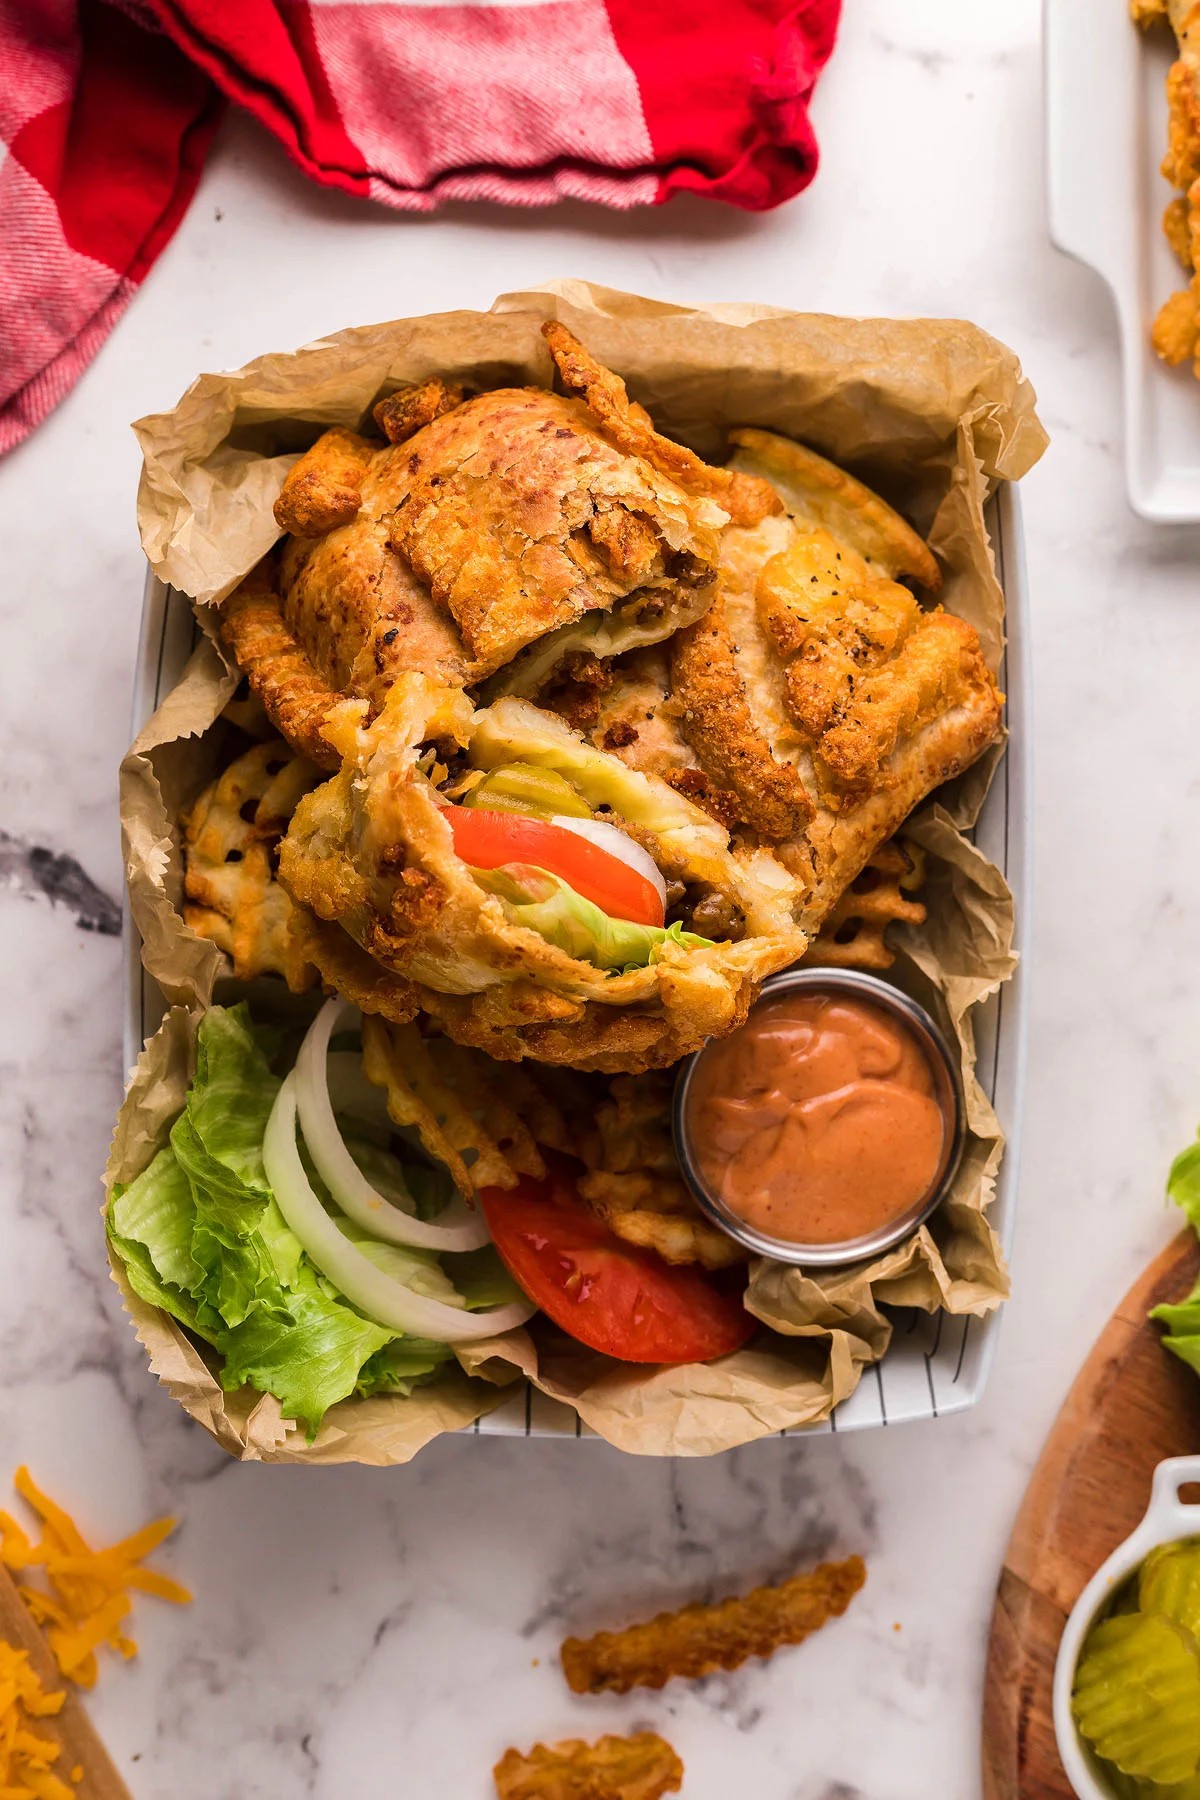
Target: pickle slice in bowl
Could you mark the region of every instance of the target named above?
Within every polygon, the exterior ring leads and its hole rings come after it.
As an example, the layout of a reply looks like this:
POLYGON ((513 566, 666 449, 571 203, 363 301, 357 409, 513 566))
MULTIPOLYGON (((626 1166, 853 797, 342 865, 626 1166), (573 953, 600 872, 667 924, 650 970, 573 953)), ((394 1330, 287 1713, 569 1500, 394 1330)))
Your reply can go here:
POLYGON ((1079 1730, 1098 1756, 1139 1780, 1169 1784, 1184 1782, 1200 1770, 1200 1654, 1195 1639, 1175 1622, 1159 1614, 1134 1613, 1105 1618, 1088 1633, 1076 1672, 1071 1708, 1079 1730))
POLYGON ((1200 1540, 1194 1539, 1162 1545, 1149 1553, 1141 1567, 1138 1585, 1138 1604, 1141 1612, 1162 1614, 1182 1626, 1200 1641, 1200 1540))

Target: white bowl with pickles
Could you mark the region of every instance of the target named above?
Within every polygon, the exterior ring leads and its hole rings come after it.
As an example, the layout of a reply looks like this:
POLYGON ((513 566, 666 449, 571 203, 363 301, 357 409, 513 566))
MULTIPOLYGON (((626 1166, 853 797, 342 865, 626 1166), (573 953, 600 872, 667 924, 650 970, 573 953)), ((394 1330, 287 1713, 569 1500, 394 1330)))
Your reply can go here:
POLYGON ((1093 1576, 1069 1615, 1057 1655, 1053 1699, 1056 1738, 1063 1765, 1079 1800, 1200 1800, 1200 1505, 1183 1500, 1182 1489, 1200 1482, 1200 1456, 1167 1459, 1156 1468, 1149 1506, 1140 1524, 1093 1576))

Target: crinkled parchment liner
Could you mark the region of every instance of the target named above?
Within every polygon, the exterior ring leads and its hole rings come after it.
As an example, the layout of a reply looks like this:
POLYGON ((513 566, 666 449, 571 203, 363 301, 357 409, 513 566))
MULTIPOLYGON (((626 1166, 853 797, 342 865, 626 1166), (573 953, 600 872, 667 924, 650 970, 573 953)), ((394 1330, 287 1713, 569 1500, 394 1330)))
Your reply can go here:
MULTIPOLYGON (((682 308, 568 281, 500 298, 489 315, 459 312, 347 331, 296 352, 267 356, 232 374, 200 376, 174 411, 138 424, 146 462, 138 504, 143 545, 159 577, 203 602, 221 599, 276 539, 271 506, 294 455, 328 424, 361 425, 382 389, 437 371, 484 384, 551 381, 551 365, 537 326, 545 316, 561 317, 622 375, 662 428, 716 458, 730 425, 754 424, 799 437, 848 465, 891 498, 930 538, 946 570, 945 604, 975 624, 994 663, 1003 645, 1003 605, 984 525, 983 505, 995 481, 1021 477, 1045 447, 1031 392, 1012 353, 972 326, 958 322, 845 320, 755 307, 682 308)), ((755 1265, 748 1294, 753 1310, 779 1334, 714 1364, 646 1371, 600 1357, 554 1334, 520 1334, 463 1352, 462 1365, 406 1399, 349 1400, 331 1409, 311 1446, 270 1397, 222 1391, 207 1357, 173 1322, 132 1295, 119 1265, 113 1272, 154 1370, 182 1405, 237 1457, 274 1461, 402 1463, 439 1432, 464 1425, 504 1400, 504 1383, 524 1374, 620 1449, 643 1454, 713 1454, 778 1430, 822 1421, 887 1347, 892 1329, 880 1303, 980 1314, 997 1305, 1008 1289, 1000 1248, 986 1217, 1004 1140, 975 1078, 971 1010, 1012 972, 1012 902, 1001 876, 961 833, 975 818, 999 753, 993 752, 906 827, 928 853, 928 925, 904 932, 894 976, 938 1014, 959 1044, 968 1099, 968 1148, 951 1197, 933 1221, 899 1248, 853 1270, 812 1275, 766 1262, 755 1265)), ((224 728, 214 722, 237 679, 206 634, 174 691, 144 729, 121 767, 121 813, 130 901, 147 968, 174 1006, 139 1061, 117 1123, 107 1182, 130 1180, 150 1159, 183 1101, 196 1023, 228 968, 219 951, 187 930, 180 915, 182 876, 174 819, 218 767, 224 728)))

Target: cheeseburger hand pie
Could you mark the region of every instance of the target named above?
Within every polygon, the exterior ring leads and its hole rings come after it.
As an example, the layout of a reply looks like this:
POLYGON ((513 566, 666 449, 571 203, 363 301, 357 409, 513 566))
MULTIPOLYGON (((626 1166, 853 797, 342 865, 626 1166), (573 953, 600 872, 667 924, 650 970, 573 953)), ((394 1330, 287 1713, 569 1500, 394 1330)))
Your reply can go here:
POLYGON ((716 595, 704 616, 663 645, 589 668, 586 680, 564 678, 546 698, 613 754, 685 791, 730 829, 734 845, 756 845, 786 867, 803 890, 798 920, 812 936, 874 852, 933 789, 969 767, 1000 733, 1002 701, 972 625, 934 604, 941 576, 927 545, 886 503, 843 471, 795 443, 762 430, 734 431, 735 466, 777 487, 781 512, 723 528, 716 595))
POLYGON ((396 676, 417 671, 456 685, 472 685, 503 670, 503 686, 532 691, 568 654, 609 654, 662 639, 703 613, 713 595, 719 551, 718 532, 729 516, 719 503, 732 478, 658 435, 637 408, 595 410, 588 400, 530 388, 494 390, 469 398, 435 379, 385 399, 374 410, 387 444, 338 428, 325 433, 290 471, 274 510, 284 542, 223 604, 221 633, 280 732, 309 759, 332 769, 338 759, 320 729, 330 706, 345 696, 361 697, 377 710, 396 676))
POLYGON ((377 719, 365 725, 358 705, 326 727, 343 758, 340 772, 301 800, 280 847, 279 876, 308 921, 303 949, 327 983, 371 1010, 402 1021, 423 1010, 440 1020, 451 1035, 501 1058, 524 1056, 610 1070, 666 1065, 742 1020, 762 978, 800 956, 807 940, 796 924, 801 888, 777 860, 753 848, 731 849, 726 829, 669 784, 596 749, 555 714, 510 696, 476 710, 463 691, 412 674, 396 680, 377 719))
POLYGON ((565 394, 511 387, 473 395, 436 377, 381 400, 373 417, 386 442, 330 430, 291 469, 274 510, 285 539, 224 603, 221 632, 278 732, 329 777, 301 799, 279 848, 279 878, 291 899, 289 966, 315 969, 327 986, 393 1021, 428 1013, 453 1038, 491 1053, 614 1072, 664 1067, 742 1021, 763 977, 794 962, 873 854, 931 789, 968 766, 999 733, 1001 700, 972 626, 937 605, 940 571, 926 543, 880 497, 816 454, 764 430, 734 431, 732 465, 720 469, 660 434, 620 381, 556 321, 543 327, 565 394))

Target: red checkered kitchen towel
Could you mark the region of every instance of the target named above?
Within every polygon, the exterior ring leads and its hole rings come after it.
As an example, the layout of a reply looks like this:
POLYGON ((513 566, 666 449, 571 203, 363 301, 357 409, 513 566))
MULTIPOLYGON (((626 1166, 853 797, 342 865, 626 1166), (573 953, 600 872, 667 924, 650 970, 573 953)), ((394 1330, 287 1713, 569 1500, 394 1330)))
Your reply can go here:
POLYGON ((451 198, 538 206, 571 196, 627 209, 690 189, 755 211, 776 205, 808 185, 818 157, 806 105, 835 37, 840 0, 355 0, 0 0, 0 453, 14 446, 59 402, 95 354, 182 217, 195 188, 224 98, 235 100, 266 125, 313 180, 404 209, 426 211, 451 198))

